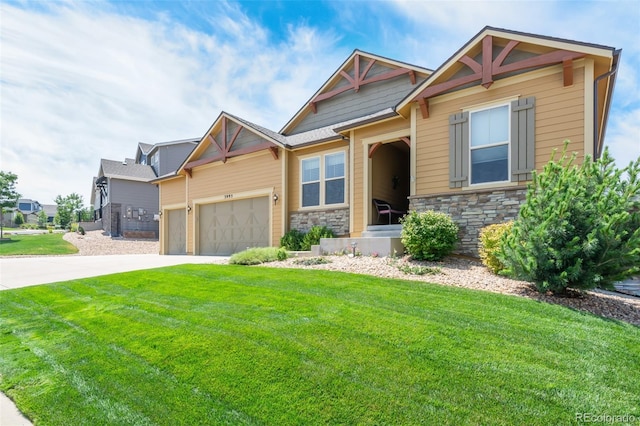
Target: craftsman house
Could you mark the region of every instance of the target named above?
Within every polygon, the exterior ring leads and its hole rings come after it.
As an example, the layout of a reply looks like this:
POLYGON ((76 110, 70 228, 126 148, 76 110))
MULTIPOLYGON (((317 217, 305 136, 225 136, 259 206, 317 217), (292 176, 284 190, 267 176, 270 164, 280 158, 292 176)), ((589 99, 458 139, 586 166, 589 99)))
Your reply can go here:
POLYGON ((158 226, 159 210, 157 185, 151 182, 161 175, 173 173, 195 147, 199 139, 189 139, 153 144, 138 143, 136 158, 119 161, 101 159, 98 175, 93 180, 91 202, 94 207, 94 219, 102 223, 102 229, 111 236, 121 236, 133 238, 158 238, 158 226))
POLYGON ((159 185, 161 219, 160 234, 162 254, 229 254, 253 246, 278 245, 280 237, 290 229, 307 230, 315 224, 326 225, 348 240, 323 241, 323 250, 331 252, 356 242, 362 252, 388 253, 398 248, 400 227, 396 219, 407 209, 447 211, 461 227, 460 253, 476 255, 478 229, 516 216, 533 169, 540 170, 549 159, 554 148, 562 148, 564 139, 570 139, 569 149, 581 155, 600 155, 620 52, 614 48, 486 27, 434 71, 356 50, 278 133, 223 111, 177 171, 155 180, 159 185))

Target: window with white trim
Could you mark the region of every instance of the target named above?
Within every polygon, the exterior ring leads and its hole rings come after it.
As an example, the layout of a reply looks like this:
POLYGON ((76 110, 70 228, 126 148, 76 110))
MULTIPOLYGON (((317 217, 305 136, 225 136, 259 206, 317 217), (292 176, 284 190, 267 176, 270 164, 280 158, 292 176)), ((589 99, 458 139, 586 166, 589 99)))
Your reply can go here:
POLYGON ((508 104, 470 112, 470 142, 469 146, 470 152, 470 170, 471 184, 479 184, 509 181, 509 157, 510 135, 510 109, 508 104))
POLYGON ((342 204, 345 204, 345 189, 346 185, 345 172, 345 152, 338 152, 319 156, 307 158, 301 160, 301 187, 302 191, 301 202, 302 207, 315 207, 342 204))

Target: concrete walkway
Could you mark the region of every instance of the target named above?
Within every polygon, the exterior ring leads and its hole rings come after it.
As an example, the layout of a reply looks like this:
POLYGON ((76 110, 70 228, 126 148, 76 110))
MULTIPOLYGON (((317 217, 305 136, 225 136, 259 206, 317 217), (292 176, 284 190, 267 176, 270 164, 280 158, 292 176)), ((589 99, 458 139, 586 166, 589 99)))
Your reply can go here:
POLYGON ((205 263, 224 263, 228 262, 228 257, 200 256, 162 256, 155 254, 142 254, 138 255, 71 256, 14 257, 6 257, 0 258, 0 290, 3 290, 35 285, 130 271, 192 263, 200 264, 205 263))
MULTIPOLYGON (((6 290, 29 286, 117 273, 183 264, 227 263, 229 257, 197 256, 162 256, 155 254, 135 255, 76 256, 9 257, 0 258, 0 290, 6 290)), ((13 402, 7 396, 0 392, 0 426, 26 426, 33 425, 19 411, 13 402)))

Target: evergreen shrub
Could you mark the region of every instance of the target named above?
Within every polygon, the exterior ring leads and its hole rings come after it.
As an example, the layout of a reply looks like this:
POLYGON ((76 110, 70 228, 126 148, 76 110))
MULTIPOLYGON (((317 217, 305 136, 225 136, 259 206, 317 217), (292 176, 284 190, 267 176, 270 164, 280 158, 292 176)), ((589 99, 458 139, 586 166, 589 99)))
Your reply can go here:
POLYGON ((411 257, 417 260, 439 260, 451 253, 455 247, 458 241, 458 233, 459 229, 450 216, 444 213, 432 211, 419 212, 412 211, 402 218, 401 222, 403 226, 401 235, 402 239, 402 243, 411 257))
POLYGON ((320 238, 335 238, 335 234, 329 227, 316 225, 311 228, 306 234, 303 239, 301 247, 305 251, 311 250, 311 246, 320 244, 320 238))
POLYGON ((292 229, 281 237, 280 242, 280 246, 290 251, 302 251, 303 240, 306 234, 296 229, 292 229))
POLYGON ((600 159, 593 161, 588 155, 582 165, 573 165, 577 155, 566 156, 567 142, 559 160, 555 162, 555 153, 539 175, 534 172, 533 181, 529 184, 525 202, 521 207, 519 215, 503 245, 504 262, 510 275, 533 282, 540 292, 563 293, 568 288, 584 290, 596 287, 612 288, 614 283, 640 272, 640 157, 622 169, 617 169, 612 158, 606 149, 600 159))

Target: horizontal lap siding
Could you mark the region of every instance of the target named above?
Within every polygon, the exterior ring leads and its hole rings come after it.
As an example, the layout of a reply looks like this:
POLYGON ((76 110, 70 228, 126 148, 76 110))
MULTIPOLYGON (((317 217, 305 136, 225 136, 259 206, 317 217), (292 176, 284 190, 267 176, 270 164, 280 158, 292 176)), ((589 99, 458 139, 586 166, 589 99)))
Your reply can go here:
MULTIPOLYGON (((189 180, 189 192, 188 201, 189 205, 193 205, 193 200, 221 196, 269 188, 275 188, 276 193, 281 194, 282 153, 280 149, 278 161, 274 159, 270 152, 266 151, 255 154, 251 154, 246 157, 242 156, 230 159, 225 163, 217 162, 213 164, 195 168, 192 172, 192 176, 189 180)), ((272 240, 274 245, 278 245, 282 227, 282 202, 272 206, 271 224, 272 240)), ((187 242, 188 252, 193 253, 193 240, 194 225, 193 220, 193 211, 188 216, 187 242)))
POLYGON ((515 83, 507 86, 495 87, 462 97, 438 103, 436 97, 429 107, 429 118, 423 119, 419 111, 417 115, 417 195, 426 195, 461 190, 449 188, 449 116, 465 108, 514 96, 522 98, 534 96, 536 104, 536 126, 535 130, 536 152, 536 169, 540 171, 549 159, 553 148, 561 150, 565 139, 572 140, 568 150, 578 152, 579 156, 584 155, 584 68, 574 68, 574 84, 569 87, 563 87, 562 67, 556 65, 557 73, 515 83))
POLYGON ((161 199, 160 202, 161 206, 164 206, 177 204, 181 204, 185 203, 186 195, 185 178, 179 178, 160 183, 160 195, 161 199))

